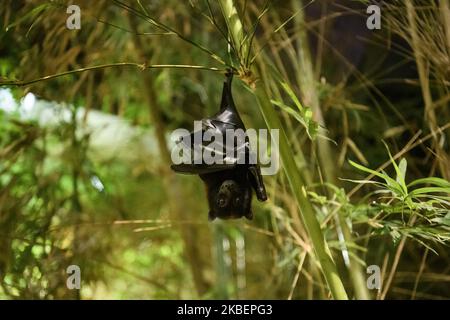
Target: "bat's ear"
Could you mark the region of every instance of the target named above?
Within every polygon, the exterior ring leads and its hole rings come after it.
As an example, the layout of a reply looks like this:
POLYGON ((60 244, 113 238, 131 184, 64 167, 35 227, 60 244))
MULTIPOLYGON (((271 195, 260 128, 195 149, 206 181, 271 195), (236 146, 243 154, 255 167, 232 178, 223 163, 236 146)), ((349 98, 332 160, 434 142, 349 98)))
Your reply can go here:
POLYGON ((253 218, 253 211, 252 213, 251 209, 246 213, 245 217, 249 220, 252 220, 253 218))
POLYGON ((213 221, 216 219, 216 215, 215 214, 211 209, 208 214, 208 219, 209 221, 213 221))

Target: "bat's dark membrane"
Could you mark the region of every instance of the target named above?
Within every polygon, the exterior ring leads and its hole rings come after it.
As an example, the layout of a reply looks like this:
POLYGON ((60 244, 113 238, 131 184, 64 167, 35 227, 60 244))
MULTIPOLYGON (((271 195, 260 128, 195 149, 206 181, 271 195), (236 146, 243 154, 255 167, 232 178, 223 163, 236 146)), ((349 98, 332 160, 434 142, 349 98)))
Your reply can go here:
MULTIPOLYGON (((228 219, 245 217, 252 220, 253 216, 251 208, 251 203, 253 190, 255 190, 258 200, 263 201, 267 200, 267 196, 259 165, 249 163, 251 153, 248 139, 247 138, 242 141, 236 140, 233 145, 233 158, 226 158, 226 153, 223 154, 223 164, 190 163, 186 163, 170 166, 173 170, 179 173, 192 174, 198 174, 206 185, 209 209, 208 218, 213 221, 215 218, 228 219), (245 164, 238 161, 239 157, 245 157, 245 164)), ((226 77, 223 89, 221 103, 219 112, 210 118, 202 119, 202 134, 207 130, 219 131, 225 138, 227 129, 237 130, 238 129, 246 130, 233 101, 231 90, 232 74, 230 71, 226 77)), ((183 143, 193 151, 195 138, 194 140, 195 131, 189 135, 189 139, 180 138, 179 143, 183 143)), ((201 151, 208 145, 203 142, 199 147, 201 151)))

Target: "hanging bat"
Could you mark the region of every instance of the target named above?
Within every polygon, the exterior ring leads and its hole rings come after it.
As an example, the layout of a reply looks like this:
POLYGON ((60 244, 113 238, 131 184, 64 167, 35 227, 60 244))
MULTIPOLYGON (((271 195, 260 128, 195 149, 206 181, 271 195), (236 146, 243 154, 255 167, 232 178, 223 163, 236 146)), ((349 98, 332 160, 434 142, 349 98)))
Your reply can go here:
MULTIPOLYGON (((232 151, 233 157, 229 157, 227 152, 222 153, 222 164, 191 163, 174 165, 170 166, 175 172, 189 174, 198 174, 205 184, 207 191, 209 210, 208 216, 211 221, 217 218, 228 219, 245 217, 252 220, 253 214, 251 208, 252 192, 254 188, 258 200, 263 201, 267 200, 267 195, 259 166, 249 162, 251 154, 249 142, 247 136, 244 140, 235 142, 232 151), (238 160, 244 156, 244 162, 238 160)), ((235 130, 239 129, 246 130, 233 101, 231 89, 232 72, 228 72, 224 83, 220 108, 219 112, 210 118, 202 119, 202 135, 207 129, 219 133, 225 138, 227 129, 235 130)), ((195 148, 194 139, 195 132, 191 132, 189 139, 179 139, 180 144, 185 140, 189 141, 189 145, 184 145, 191 149, 195 148)), ((203 143, 197 146, 201 151, 209 147, 203 143)))

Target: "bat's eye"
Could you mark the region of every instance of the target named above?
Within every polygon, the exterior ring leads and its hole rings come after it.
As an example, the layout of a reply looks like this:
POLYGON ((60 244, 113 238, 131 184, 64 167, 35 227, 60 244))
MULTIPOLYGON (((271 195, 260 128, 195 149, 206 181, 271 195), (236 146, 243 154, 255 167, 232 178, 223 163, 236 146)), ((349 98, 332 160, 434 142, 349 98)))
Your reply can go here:
POLYGON ((240 197, 236 197, 234 200, 234 205, 236 206, 240 206, 241 204, 241 198, 240 197))
POLYGON ((219 197, 217 201, 218 206, 223 208, 224 207, 226 206, 228 202, 226 198, 222 197, 219 197))

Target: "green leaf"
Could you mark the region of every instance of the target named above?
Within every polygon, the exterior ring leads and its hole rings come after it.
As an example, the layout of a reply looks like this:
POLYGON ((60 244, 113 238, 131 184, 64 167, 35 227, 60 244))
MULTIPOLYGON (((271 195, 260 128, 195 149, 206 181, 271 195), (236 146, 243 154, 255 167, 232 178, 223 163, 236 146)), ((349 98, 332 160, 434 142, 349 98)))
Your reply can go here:
POLYGON ((400 185, 394 180, 391 178, 385 173, 380 173, 374 170, 373 170, 349 160, 349 163, 353 166, 360 170, 374 175, 384 180, 391 191, 399 195, 403 195, 402 189, 400 185))
POLYGON ((281 82, 281 85, 284 90, 289 96, 294 103, 300 111, 301 112, 305 111, 304 110, 304 108, 290 86, 285 82, 281 82))
POLYGON ((272 100, 272 104, 273 103, 278 106, 291 115, 295 117, 295 119, 299 121, 305 128, 310 139, 313 140, 316 138, 318 132, 319 126, 317 122, 313 120, 313 113, 311 109, 303 106, 298 98, 287 82, 280 81, 280 85, 298 109, 298 112, 281 102, 272 100))
POLYGON ((405 158, 402 158, 399 164, 399 169, 400 175, 397 175, 396 181, 400 183, 405 184, 406 172, 407 166, 407 162, 405 158))
POLYGON ((423 178, 415 180, 409 184, 408 183, 408 187, 409 187, 420 184, 428 184, 446 188, 450 187, 450 182, 444 179, 435 177, 430 177, 426 178, 423 178))
MULTIPOLYGON (((396 176, 396 181, 401 188, 402 194, 406 197, 408 193, 407 186, 406 188, 405 178, 404 180, 405 173, 402 174, 402 171, 397 164, 393 158, 388 146, 384 141, 382 141, 386 148, 390 159, 393 166, 396 172, 397 178, 396 176)), ((405 168, 404 168, 406 172, 406 159, 404 164, 405 168)))
POLYGON ((450 187, 446 188, 438 187, 425 187, 423 188, 419 188, 414 190, 410 192, 410 196, 412 197, 416 195, 422 194, 435 193, 435 192, 442 193, 450 193, 450 187))
POLYGON ((448 215, 444 217, 438 217, 431 219, 431 221, 439 224, 445 225, 450 227, 450 217, 447 217, 448 215))
POLYGON ((296 111, 292 108, 281 102, 275 100, 271 100, 272 103, 279 107, 284 111, 291 115, 298 121, 307 129, 308 129, 308 127, 305 121, 298 111, 296 111))
POLYGON ((312 119, 312 112, 306 112, 307 116, 301 114, 297 111, 283 103, 279 101, 273 100, 270 102, 279 107, 284 111, 295 118, 305 129, 308 136, 312 141, 316 138, 318 130, 318 124, 313 120, 312 119))

